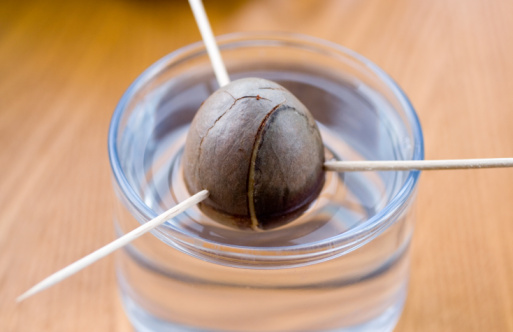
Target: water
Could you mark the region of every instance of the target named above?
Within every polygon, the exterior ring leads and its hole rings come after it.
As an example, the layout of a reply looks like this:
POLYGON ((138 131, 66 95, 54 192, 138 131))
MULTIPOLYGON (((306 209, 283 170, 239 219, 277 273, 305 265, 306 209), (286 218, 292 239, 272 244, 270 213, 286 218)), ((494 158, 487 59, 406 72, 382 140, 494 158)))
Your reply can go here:
MULTIPOLYGON (((330 172, 320 196, 299 220, 277 229, 260 233, 231 229, 210 219, 194 208, 150 236, 139 239, 119 254, 117 270, 126 311, 137 331, 390 331, 397 321, 405 299, 408 273, 408 247, 412 231, 412 219, 406 210, 392 218, 395 222, 385 230, 377 230, 373 236, 360 241, 356 238, 335 254, 320 256, 315 252, 300 259, 293 255, 274 259, 277 253, 290 252, 290 248, 316 243, 325 243, 335 236, 349 232, 381 211, 401 187, 407 176, 407 172, 379 172, 338 174, 330 172), (251 256, 258 249, 261 256, 251 256)), ((265 72, 247 71, 232 76, 257 76, 274 80, 286 87, 306 105, 318 121, 328 158, 354 160, 405 159, 411 154, 411 144, 399 118, 384 98, 364 84, 341 78, 313 76, 293 70, 274 70, 265 72)), ((191 80, 177 86, 175 82, 164 84, 142 100, 136 107, 138 115, 125 118, 126 129, 121 141, 122 166, 132 186, 152 210, 159 213, 189 196, 182 180, 181 158, 186 133, 194 112, 216 86, 212 81, 195 82, 191 80)), ((116 212, 116 225, 120 235, 138 224, 120 203, 116 212)))

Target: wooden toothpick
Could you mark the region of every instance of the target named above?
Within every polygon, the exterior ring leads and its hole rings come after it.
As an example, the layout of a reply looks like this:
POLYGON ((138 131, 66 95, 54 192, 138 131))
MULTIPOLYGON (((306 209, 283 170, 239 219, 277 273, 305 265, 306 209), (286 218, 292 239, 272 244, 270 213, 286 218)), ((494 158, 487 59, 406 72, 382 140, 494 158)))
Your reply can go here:
POLYGON ((93 263, 122 247, 168 220, 178 215, 187 209, 207 198, 209 194, 207 190, 203 190, 192 196, 170 209, 121 237, 66 267, 51 275, 34 286, 17 298, 17 302, 22 301, 31 296, 45 289, 54 285, 67 278, 93 263))
POLYGON ((222 87, 230 83, 230 79, 225 66, 221 57, 219 49, 214 37, 211 27, 202 2, 201 0, 189 0, 190 5, 204 42, 218 82, 221 88, 222 87))
POLYGON ((425 160, 397 161, 329 161, 324 164, 325 169, 329 171, 343 172, 354 171, 389 171, 412 170, 439 170, 460 169, 483 168, 513 167, 513 158, 493 158, 489 159, 470 159, 448 160, 425 160))

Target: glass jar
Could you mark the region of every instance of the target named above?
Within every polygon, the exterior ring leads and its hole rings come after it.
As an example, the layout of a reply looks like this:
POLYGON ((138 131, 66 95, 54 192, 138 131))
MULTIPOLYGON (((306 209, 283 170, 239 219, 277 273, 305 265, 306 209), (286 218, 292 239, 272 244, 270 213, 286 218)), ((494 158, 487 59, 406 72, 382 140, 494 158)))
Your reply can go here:
MULTIPOLYGON (((264 232, 253 232, 229 228, 212 220, 194 207, 117 252, 116 266, 121 296, 128 316, 137 331, 391 331, 399 318, 406 296, 409 271, 409 245, 413 233, 414 219, 412 212, 419 172, 414 170, 393 172, 326 172, 326 183, 320 195, 302 216, 288 225, 264 232)), ((329 42, 297 34, 243 34, 224 35, 217 40, 232 80, 243 77, 262 77, 278 82, 297 96, 308 108, 317 120, 326 149, 326 157, 345 160, 414 160, 423 158, 423 141, 421 128, 413 107, 398 86, 378 67, 357 53, 329 42)), ((181 157, 188 127, 198 107, 218 87, 203 43, 195 43, 167 55, 141 74, 122 97, 113 115, 109 135, 109 153, 116 196, 115 217, 116 233, 120 236, 156 216, 190 195, 183 184, 181 157)))

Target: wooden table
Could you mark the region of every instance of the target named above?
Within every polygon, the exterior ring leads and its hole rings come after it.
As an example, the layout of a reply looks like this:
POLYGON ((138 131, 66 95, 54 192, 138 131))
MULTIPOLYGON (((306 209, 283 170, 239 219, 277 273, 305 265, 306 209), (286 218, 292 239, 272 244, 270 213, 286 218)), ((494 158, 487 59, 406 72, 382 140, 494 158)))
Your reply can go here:
MULTIPOLYGON (((42 278, 113 239, 110 175, 106 144, 110 117, 118 100, 131 81, 149 65, 172 50, 201 39, 186 0, 26 1, 2 1, 0 14, 0 331, 131 331, 118 299, 112 258, 108 257, 64 282, 20 304, 14 302, 15 297, 42 278)), ((292 31, 320 37, 352 48, 384 68, 407 92, 419 114, 424 130, 427 159, 513 156, 513 1, 457 0, 225 1, 207 1, 206 5, 216 35, 237 31, 292 31)), ((423 173, 420 186, 409 298, 396 331, 513 331, 513 169, 423 173)))

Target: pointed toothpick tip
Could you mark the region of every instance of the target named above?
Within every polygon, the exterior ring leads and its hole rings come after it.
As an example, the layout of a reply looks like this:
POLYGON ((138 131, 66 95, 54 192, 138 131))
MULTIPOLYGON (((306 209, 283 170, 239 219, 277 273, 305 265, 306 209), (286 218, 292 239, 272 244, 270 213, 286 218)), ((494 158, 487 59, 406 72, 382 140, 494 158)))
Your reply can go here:
POLYGON ((16 298, 16 302, 21 302, 30 297, 62 281, 102 258, 106 256, 160 225, 166 221, 178 215, 194 205, 198 204, 209 196, 208 190, 202 190, 149 221, 88 255, 78 260, 49 276, 16 298))
POLYGON ((34 290, 34 287, 28 290, 27 291, 16 298, 16 303, 19 303, 23 301, 34 294, 35 294, 33 290, 34 290))

